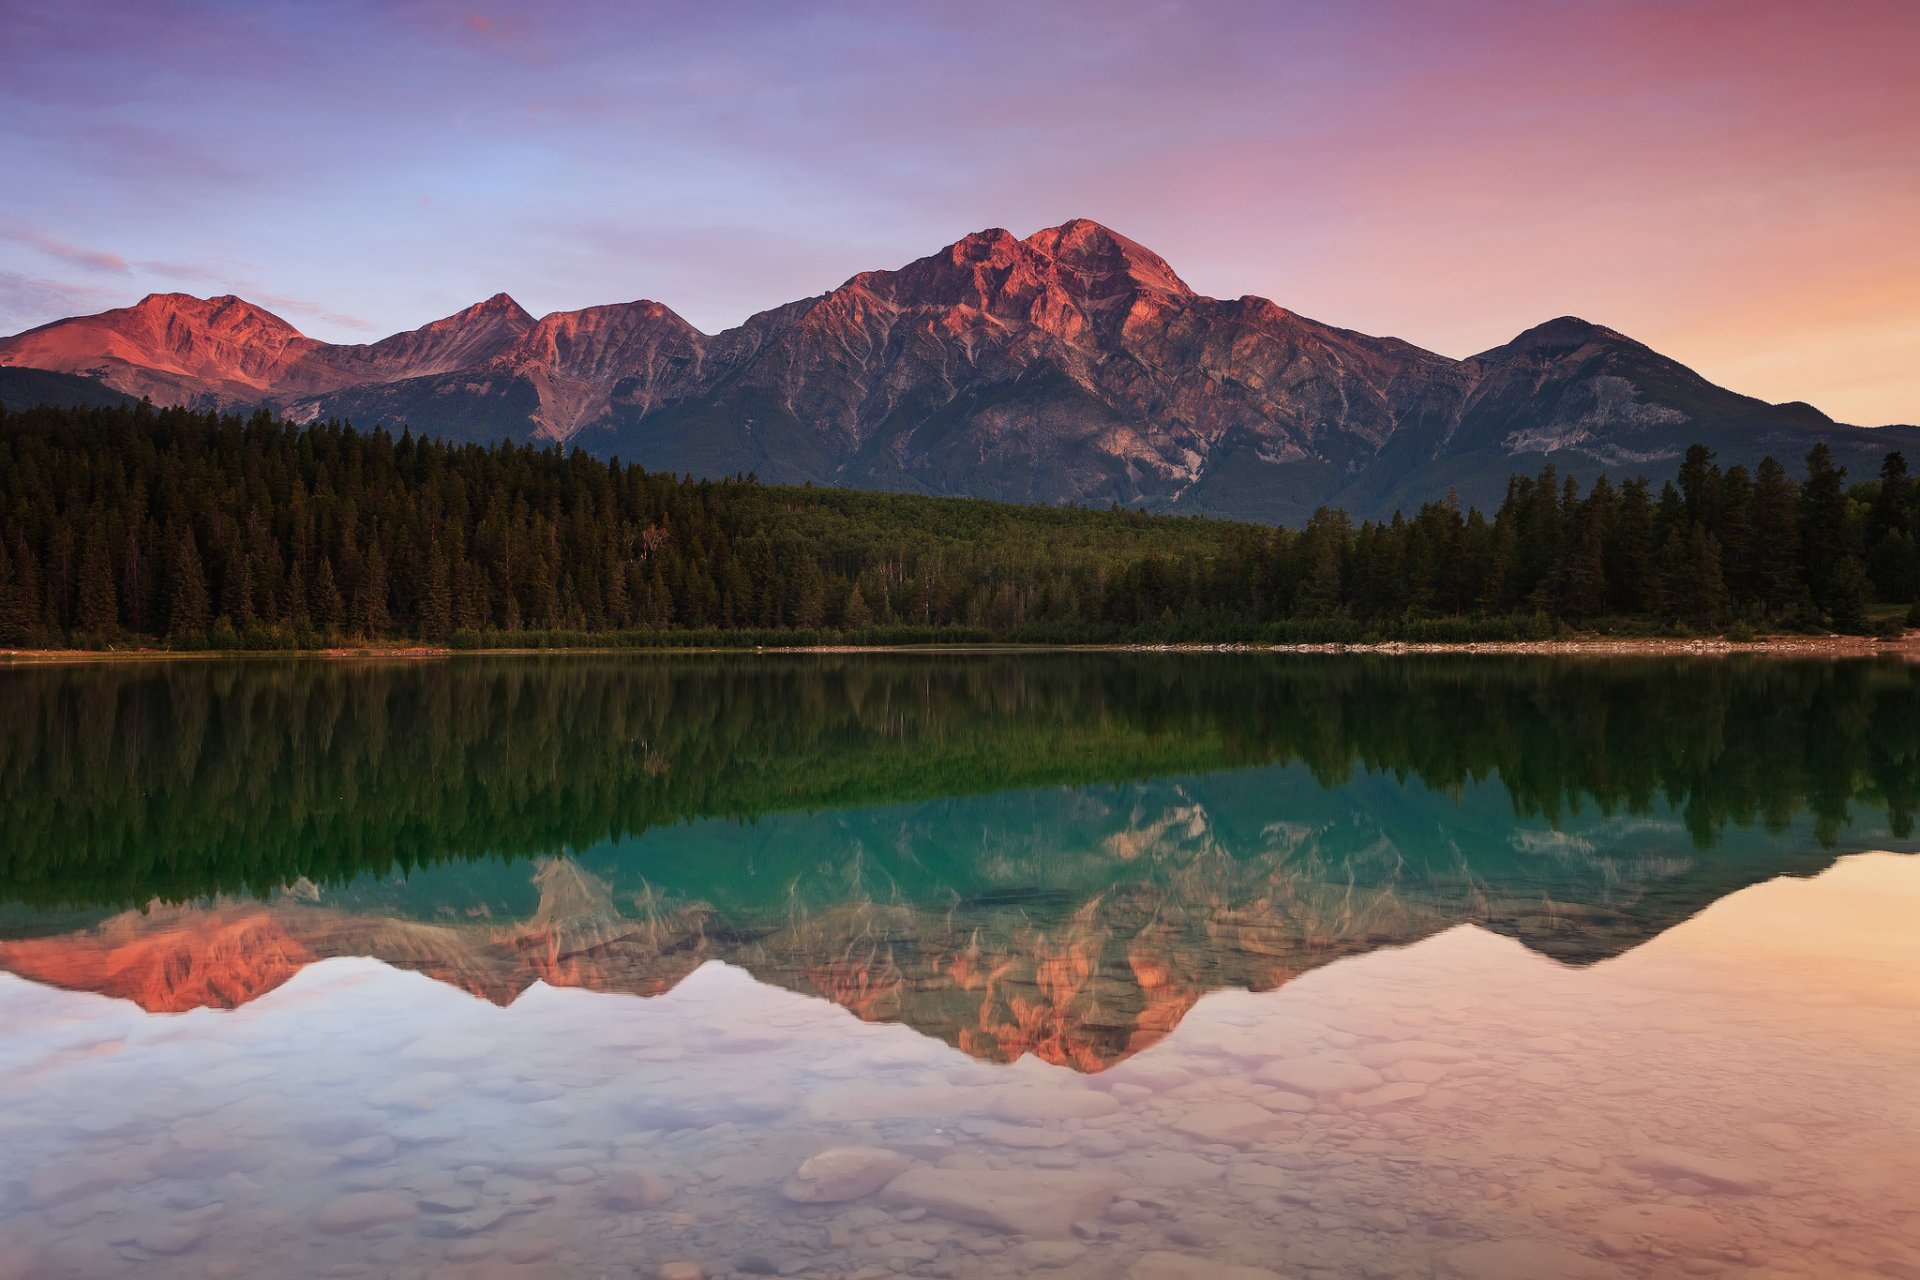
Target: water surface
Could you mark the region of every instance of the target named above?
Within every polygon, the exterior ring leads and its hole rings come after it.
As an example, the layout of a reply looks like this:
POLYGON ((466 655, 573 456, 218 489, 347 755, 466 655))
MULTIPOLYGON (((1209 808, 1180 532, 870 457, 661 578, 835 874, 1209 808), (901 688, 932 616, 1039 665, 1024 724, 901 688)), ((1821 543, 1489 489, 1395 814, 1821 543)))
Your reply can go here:
POLYGON ((284 1275, 647 1276, 666 1263, 729 1274, 1154 1277, 1920 1276, 1920 864, 1907 857, 1920 778, 1920 676, 1901 662, 929 654, 897 657, 559 658, 376 664, 264 661, 0 670, 0 1274, 91 1277, 284 1275))

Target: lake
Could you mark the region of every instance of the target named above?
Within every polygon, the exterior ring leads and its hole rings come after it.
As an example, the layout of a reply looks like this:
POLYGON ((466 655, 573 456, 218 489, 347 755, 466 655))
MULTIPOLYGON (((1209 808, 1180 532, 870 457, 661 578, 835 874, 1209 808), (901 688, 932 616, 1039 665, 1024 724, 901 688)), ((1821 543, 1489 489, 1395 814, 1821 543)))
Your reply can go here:
POLYGON ((254 659, 0 668, 0 1277, 1023 1277, 1176 1279, 1920 1278, 1920 669, 1902 662, 1445 656, 936 654, 479 657, 410 662, 254 659))

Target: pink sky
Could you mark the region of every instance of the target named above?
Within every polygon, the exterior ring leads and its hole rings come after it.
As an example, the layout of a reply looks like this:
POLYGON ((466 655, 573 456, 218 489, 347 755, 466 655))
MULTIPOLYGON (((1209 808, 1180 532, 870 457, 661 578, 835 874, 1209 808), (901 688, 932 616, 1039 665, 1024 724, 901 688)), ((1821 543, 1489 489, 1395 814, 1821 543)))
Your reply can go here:
POLYGON ((536 313, 641 297, 659 299, 710 331, 873 267, 895 266, 987 225, 1024 233, 1079 215, 1100 220, 1160 251, 1203 293, 1265 295, 1308 316, 1465 356, 1552 316, 1574 313, 1632 334, 1734 389, 1871 424, 1920 418, 1920 4, 1596 0, 1592 3, 866 3, 272 4, 199 1, 0 3, 0 173, 0 332, 128 302, 152 290, 241 293, 320 337, 354 341, 413 326, 505 288, 536 313))

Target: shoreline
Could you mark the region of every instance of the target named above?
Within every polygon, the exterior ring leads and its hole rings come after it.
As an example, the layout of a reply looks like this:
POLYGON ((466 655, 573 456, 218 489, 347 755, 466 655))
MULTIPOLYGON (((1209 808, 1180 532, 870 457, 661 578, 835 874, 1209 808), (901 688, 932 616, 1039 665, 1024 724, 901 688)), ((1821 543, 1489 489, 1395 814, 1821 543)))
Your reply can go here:
POLYGON ((889 654, 1150 653, 1299 654, 1622 656, 1726 656, 1739 655, 1824 657, 1909 656, 1920 660, 1920 632, 1894 639, 1843 635, 1784 636, 1732 642, 1723 638, 1613 638, 1600 636, 1542 641, 1320 643, 1279 645, 1248 642, 1205 642, 1102 644, 967 643, 908 645, 708 646, 608 646, 455 648, 428 646, 374 646, 287 650, 167 650, 0 649, 0 666, 228 659, 298 658, 342 662, 445 659, 468 656, 644 656, 736 654, 824 655, 889 654))

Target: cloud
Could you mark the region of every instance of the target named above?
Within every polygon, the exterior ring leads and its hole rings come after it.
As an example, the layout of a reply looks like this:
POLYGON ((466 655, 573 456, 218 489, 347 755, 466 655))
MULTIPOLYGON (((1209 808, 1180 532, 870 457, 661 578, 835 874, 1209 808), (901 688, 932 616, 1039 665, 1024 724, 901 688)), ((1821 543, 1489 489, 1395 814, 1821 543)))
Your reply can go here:
POLYGON ((140 272, 186 280, 207 281, 216 281, 227 278, 228 271, 202 263, 172 260, 147 259, 135 263, 140 272))
POLYGON ((131 265, 120 255, 72 244, 21 223, 0 224, 0 238, 32 248, 47 256, 84 269, 117 274, 131 274, 131 265))
POLYGON ((298 298, 259 290, 247 289, 240 295, 259 306, 310 316, 327 324, 360 332, 372 332, 378 327, 361 318, 334 311, 322 305, 298 298))
POLYGON ((94 286, 27 276, 17 272, 0 269, 0 333, 10 334, 66 316, 95 312, 113 305, 116 297, 112 291, 94 286))

